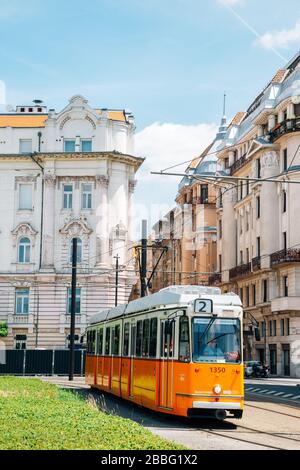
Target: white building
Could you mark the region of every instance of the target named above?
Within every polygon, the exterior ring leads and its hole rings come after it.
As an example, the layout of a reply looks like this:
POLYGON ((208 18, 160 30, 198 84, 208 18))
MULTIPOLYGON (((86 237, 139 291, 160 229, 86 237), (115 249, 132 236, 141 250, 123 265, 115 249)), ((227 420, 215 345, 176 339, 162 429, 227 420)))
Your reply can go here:
POLYGON ((131 113, 120 110, 93 109, 82 96, 74 96, 62 111, 49 110, 38 100, 31 106, 17 106, 16 111, 0 116, 0 322, 8 323, 9 335, 5 340, 9 348, 66 347, 68 340, 70 317, 70 248, 74 237, 79 238, 76 330, 77 340, 84 331, 89 317, 101 309, 114 306, 115 298, 115 256, 120 255, 120 265, 118 302, 126 302, 136 279, 131 262, 130 240, 133 194, 136 182, 134 175, 144 160, 134 156, 134 119, 131 113))
POLYGON ((224 171, 229 175, 240 178, 236 184, 227 185, 225 180, 221 181, 224 187, 219 190, 218 207, 218 270, 221 274, 220 283, 224 291, 235 291, 242 297, 249 324, 258 322, 261 332, 261 341, 252 336, 246 338, 246 359, 266 360, 271 367, 272 374, 300 377, 300 184, 292 183, 300 180, 300 52, 283 69, 279 70, 270 82, 254 101, 246 112, 237 114, 229 126, 226 137, 219 149, 218 155, 224 171), (247 181, 248 178, 272 179, 272 182, 247 181))

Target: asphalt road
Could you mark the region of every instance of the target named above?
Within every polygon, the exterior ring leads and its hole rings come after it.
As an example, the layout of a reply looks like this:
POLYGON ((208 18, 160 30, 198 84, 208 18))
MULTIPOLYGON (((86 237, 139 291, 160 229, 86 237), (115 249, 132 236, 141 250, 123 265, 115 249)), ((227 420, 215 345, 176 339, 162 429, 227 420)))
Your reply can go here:
MULTIPOLYGON (((278 450, 285 449, 300 450, 300 401, 281 402, 279 397, 257 393, 247 392, 244 415, 242 420, 231 419, 221 422, 211 419, 196 419, 192 420, 169 416, 151 411, 105 393, 91 389, 85 385, 83 379, 78 378, 70 385, 66 379, 60 378, 46 378, 46 380, 65 388, 72 388, 74 392, 82 394, 99 408, 109 413, 133 420, 142 425, 161 437, 181 443, 190 449, 205 450, 233 450, 237 449, 250 450, 278 450)), ((257 382, 263 385, 262 390, 266 389, 268 385, 260 381, 247 381, 246 386, 258 388, 257 382)), ((288 387, 289 390, 298 388, 295 384, 289 386, 270 383, 268 387, 288 387)))

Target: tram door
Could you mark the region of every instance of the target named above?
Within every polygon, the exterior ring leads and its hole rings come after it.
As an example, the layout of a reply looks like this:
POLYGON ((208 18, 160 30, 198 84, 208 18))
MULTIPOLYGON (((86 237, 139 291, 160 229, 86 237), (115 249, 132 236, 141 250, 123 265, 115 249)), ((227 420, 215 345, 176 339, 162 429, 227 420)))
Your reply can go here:
POLYGON ((129 376, 129 397, 133 398, 134 396, 134 360, 136 341, 136 324, 131 324, 131 334, 130 355, 129 376))
POLYGON ((161 321, 160 350, 160 354, 161 358, 160 362, 159 385, 159 408, 172 409, 173 407, 173 393, 174 371, 174 349, 175 327, 175 321, 164 320, 161 321))

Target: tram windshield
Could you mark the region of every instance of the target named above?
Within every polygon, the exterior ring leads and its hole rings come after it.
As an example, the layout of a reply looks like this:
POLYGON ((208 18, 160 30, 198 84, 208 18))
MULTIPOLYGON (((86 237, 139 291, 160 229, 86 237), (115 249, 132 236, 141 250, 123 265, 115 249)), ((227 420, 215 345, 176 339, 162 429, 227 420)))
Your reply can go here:
POLYGON ((200 362, 231 363, 237 363, 241 362, 240 320, 236 319, 232 319, 212 317, 213 318, 193 318, 193 362, 200 362))

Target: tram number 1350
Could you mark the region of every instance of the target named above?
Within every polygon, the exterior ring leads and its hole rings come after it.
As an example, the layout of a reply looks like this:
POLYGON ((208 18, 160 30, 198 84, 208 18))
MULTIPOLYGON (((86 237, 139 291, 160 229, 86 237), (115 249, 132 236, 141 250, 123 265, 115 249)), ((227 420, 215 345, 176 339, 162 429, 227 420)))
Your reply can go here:
POLYGON ((213 301, 209 299, 196 299, 194 305, 194 312, 197 313, 209 313, 209 314, 213 313, 213 301))

